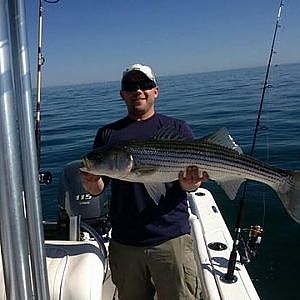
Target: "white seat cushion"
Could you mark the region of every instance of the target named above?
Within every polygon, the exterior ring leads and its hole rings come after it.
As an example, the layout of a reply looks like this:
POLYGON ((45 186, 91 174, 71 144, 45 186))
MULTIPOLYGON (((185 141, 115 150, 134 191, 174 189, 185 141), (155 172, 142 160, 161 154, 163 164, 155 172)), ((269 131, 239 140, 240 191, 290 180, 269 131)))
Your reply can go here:
MULTIPOLYGON (((90 242, 64 241, 47 241, 45 246, 47 259, 46 257, 50 296, 50 300, 99 300, 102 296, 102 286, 104 275, 104 259, 96 243, 90 242)), ((2 263, 2 258, 0 261, 0 300, 5 299, 4 282, 2 263)))

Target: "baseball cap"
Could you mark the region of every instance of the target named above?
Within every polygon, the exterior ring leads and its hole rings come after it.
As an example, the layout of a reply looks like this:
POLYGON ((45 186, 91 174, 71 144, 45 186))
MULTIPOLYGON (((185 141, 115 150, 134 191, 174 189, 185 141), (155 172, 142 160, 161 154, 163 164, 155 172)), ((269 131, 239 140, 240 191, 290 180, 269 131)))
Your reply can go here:
POLYGON ((143 73, 148 79, 152 81, 156 84, 157 84, 155 76, 152 70, 149 66, 140 64, 133 64, 123 72, 122 81, 124 81, 128 75, 129 73, 138 71, 139 72, 143 73))

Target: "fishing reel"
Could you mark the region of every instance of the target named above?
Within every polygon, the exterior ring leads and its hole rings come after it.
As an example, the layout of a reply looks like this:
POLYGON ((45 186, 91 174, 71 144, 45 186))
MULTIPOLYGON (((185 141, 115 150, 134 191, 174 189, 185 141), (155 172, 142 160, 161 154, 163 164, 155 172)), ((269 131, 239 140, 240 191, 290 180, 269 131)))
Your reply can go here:
POLYGON ((43 185, 47 185, 51 183, 52 181, 52 174, 48 171, 39 171, 39 175, 38 180, 39 178, 39 183, 43 185))
POLYGON ((259 225, 252 225, 250 228, 247 243, 243 242, 244 244, 243 255, 241 255, 241 260, 243 264, 246 264, 256 257, 258 250, 262 240, 263 230, 263 228, 259 225))

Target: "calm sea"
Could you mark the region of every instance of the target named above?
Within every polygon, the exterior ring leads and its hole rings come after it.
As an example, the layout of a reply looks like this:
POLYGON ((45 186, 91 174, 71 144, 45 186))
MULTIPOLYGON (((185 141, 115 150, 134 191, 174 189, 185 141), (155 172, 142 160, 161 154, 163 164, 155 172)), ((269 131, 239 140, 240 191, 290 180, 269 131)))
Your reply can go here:
MULTIPOLYGON (((192 127, 196 137, 201 137, 225 126, 246 153, 250 150, 265 74, 265 68, 253 68, 236 70, 194 74, 159 78, 160 94, 157 104, 157 111, 186 120, 192 127)), ((60 171, 64 165, 79 158, 91 149, 94 136, 98 127, 124 116, 125 106, 119 96, 119 82, 108 82, 83 85, 47 88, 43 90, 42 103, 42 145, 41 166, 43 170, 49 170, 54 175, 52 184, 42 187, 43 213, 46 219, 56 218, 57 197, 56 197, 60 171)), ((246 198, 244 225, 245 229, 254 224, 264 225, 264 234, 258 256, 248 266, 249 273, 262 299, 268 300, 283 299, 299 299, 300 241, 300 224, 295 223, 287 214, 277 196, 266 186, 254 183, 249 185, 249 192, 246 198)), ((268 83, 272 86, 267 89, 255 153, 256 157, 277 167, 300 170, 300 64, 273 66, 271 70, 268 83)), ((213 193, 231 232, 233 232, 239 204, 238 198, 233 201, 228 200, 221 189, 213 183, 205 184, 213 193)))

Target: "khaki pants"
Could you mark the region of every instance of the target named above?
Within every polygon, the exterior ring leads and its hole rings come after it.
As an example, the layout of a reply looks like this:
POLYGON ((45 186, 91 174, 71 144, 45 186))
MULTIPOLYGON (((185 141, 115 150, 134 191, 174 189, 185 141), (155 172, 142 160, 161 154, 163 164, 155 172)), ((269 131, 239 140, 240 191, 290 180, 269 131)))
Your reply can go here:
POLYGON ((155 246, 147 247, 136 247, 123 245, 113 241, 110 242, 109 249, 109 259, 113 282, 117 287, 120 300, 152 300, 156 291, 159 300, 167 300, 200 299, 200 283, 197 274, 197 269, 193 252, 193 241, 190 235, 186 234, 155 246))

